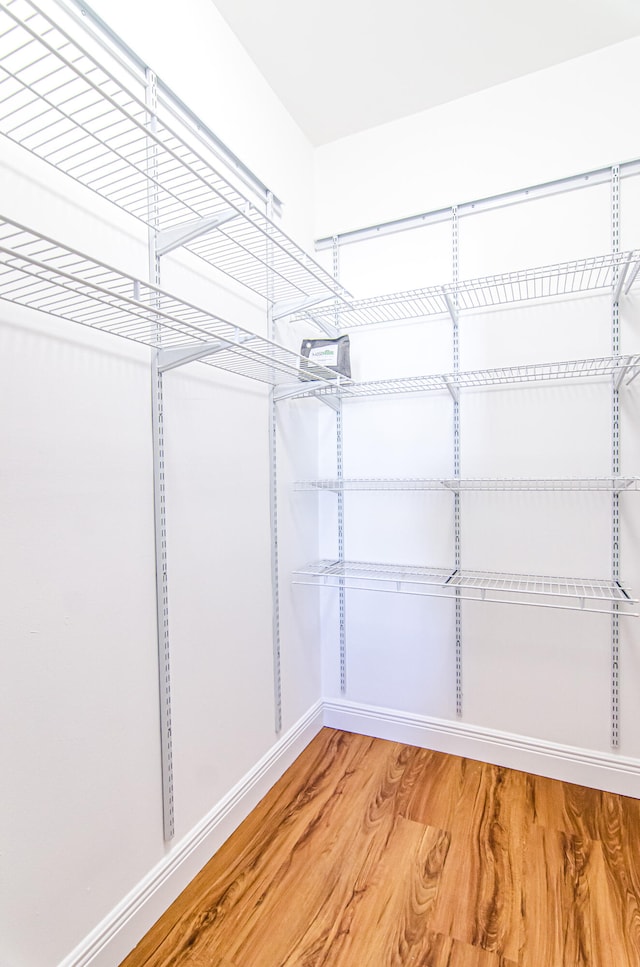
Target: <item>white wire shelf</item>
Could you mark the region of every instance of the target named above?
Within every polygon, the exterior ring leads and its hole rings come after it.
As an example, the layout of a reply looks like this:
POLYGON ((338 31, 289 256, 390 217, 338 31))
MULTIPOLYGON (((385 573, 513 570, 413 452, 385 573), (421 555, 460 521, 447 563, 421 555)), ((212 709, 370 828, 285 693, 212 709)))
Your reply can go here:
POLYGON ((629 292, 637 280, 640 267, 640 250, 621 252, 491 276, 426 288, 409 290, 358 300, 339 306, 337 314, 333 307, 323 307, 295 314, 294 319, 329 324, 341 331, 361 327, 419 319, 442 315, 455 315, 458 311, 480 310, 522 302, 601 291, 610 291, 616 300, 629 292))
POLYGON ((281 398, 302 398, 312 396, 329 401, 333 398, 351 399, 403 394, 447 391, 456 399, 461 390, 500 385, 512 385, 582 378, 612 378, 618 388, 625 382, 630 383, 640 372, 640 354, 623 356, 613 356, 545 363, 525 364, 492 369, 486 369, 361 382, 337 382, 319 389, 297 385, 284 388, 281 393, 281 398))
POLYGON ((640 477, 566 478, 412 478, 332 478, 316 480, 299 481, 294 484, 294 491, 305 492, 407 491, 440 491, 444 490, 456 492, 469 491, 561 491, 610 492, 638 491, 640 487, 640 477))
POLYGON ((608 580, 516 574, 421 566, 328 560, 323 560, 303 566, 294 573, 293 584, 396 593, 475 600, 600 613, 616 613, 637 616, 637 612, 631 609, 638 602, 618 582, 608 580))
POLYGON ((128 89, 47 16, 32 0, 7 0, 0 8, 0 132, 26 149, 151 227, 160 227, 159 249, 168 251, 179 244, 271 302, 317 300, 346 295, 343 288, 259 210, 157 114, 152 118, 142 83, 138 93, 128 89))
POLYGON ((315 385, 324 385, 335 378, 333 372, 314 365, 313 372, 304 371, 307 361, 295 353, 247 330, 242 329, 206 311, 45 237, 36 234, 14 222, 0 219, 0 299, 43 312, 161 350, 160 369, 167 369, 197 359, 215 367, 273 385, 293 379, 304 380, 315 385))

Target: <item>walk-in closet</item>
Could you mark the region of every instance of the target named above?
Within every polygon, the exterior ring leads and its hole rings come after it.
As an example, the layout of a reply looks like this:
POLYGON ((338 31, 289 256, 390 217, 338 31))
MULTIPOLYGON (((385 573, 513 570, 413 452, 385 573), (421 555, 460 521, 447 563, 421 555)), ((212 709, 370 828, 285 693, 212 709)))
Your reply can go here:
MULTIPOLYGON (((640 797, 640 147, 629 106, 640 81, 640 15, 618 9, 609 33, 585 45, 434 101, 330 135, 312 112, 280 99, 276 82, 251 46, 256 34, 221 0, 185 0, 178 10, 143 0, 6 0, 0 12, 0 485, 3 775, 0 847, 0 967, 117 967, 247 817, 281 815, 272 789, 304 790, 285 777, 320 750, 340 764, 385 755, 368 737, 413 748, 403 781, 454 756, 497 789, 504 769, 538 778, 512 781, 524 790, 556 780, 630 801, 640 797), (342 746, 329 730, 360 736, 342 746)), ((327 99, 339 67, 326 52, 327 99)), ((432 812, 404 799, 431 831, 432 812)), ((355 73, 345 69, 344 85, 357 92, 355 73)), ((440 851, 444 840, 429 831, 425 840, 440 851)), ((629 873, 627 898, 640 888, 629 873)))

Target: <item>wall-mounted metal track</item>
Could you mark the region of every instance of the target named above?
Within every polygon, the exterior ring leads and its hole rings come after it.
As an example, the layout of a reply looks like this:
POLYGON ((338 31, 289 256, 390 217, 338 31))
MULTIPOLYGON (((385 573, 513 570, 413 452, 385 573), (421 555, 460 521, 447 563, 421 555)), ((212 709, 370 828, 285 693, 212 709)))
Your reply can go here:
MULTIPOLYGON (((346 591, 345 582, 340 579, 338 583, 339 635, 339 673, 341 694, 345 695, 347 690, 347 664, 346 591)), ((336 409, 336 467, 338 480, 343 479, 344 465, 344 425, 342 401, 338 399, 338 405, 336 409)), ((344 559, 345 555, 345 515, 344 492, 341 488, 337 493, 337 545, 339 558, 344 559)), ((334 240, 332 253, 333 269, 333 276, 338 282, 340 273, 340 253, 339 244, 337 236, 334 240)), ((333 308, 335 329, 339 329, 340 307, 336 300, 333 308)))
MULTIPOLYGON (((620 662, 620 644, 619 607, 617 603, 613 605, 611 621, 611 746, 616 749, 620 743, 619 712, 620 662)), ((611 423, 612 458, 611 471, 614 478, 620 471, 620 384, 615 380, 612 387, 611 423)), ((612 495, 612 527, 611 540, 612 556, 611 571, 612 581, 618 583, 620 575, 620 540, 619 493, 615 490, 612 495)), ((615 254, 619 251, 620 239, 620 166, 614 166, 611 173, 612 247, 615 254)), ((619 299, 624 281, 624 272, 617 266, 614 278, 614 295, 611 313, 611 339, 612 353, 618 356, 620 349, 619 299)))
MULTIPOLYGON (((499 209, 573 191, 611 183, 611 167, 605 167, 518 189, 456 204, 459 217, 466 217, 475 214, 499 209)), ((337 236, 341 245, 351 244, 401 232, 418 229, 426 226, 451 221, 452 206, 439 209, 344 232, 337 236)), ((640 159, 633 159, 617 165, 621 179, 634 177, 640 174, 640 159)), ((317 240, 315 244, 316 251, 330 249, 334 237, 326 237, 317 240)))
MULTIPOLYGON (((152 363, 151 395, 152 403, 152 435, 154 498, 154 520, 156 575, 157 642, 159 687, 159 709, 164 840, 169 842, 175 834, 171 669, 168 572, 164 418, 164 397, 163 374, 159 367, 159 355, 155 354, 152 363)), ((147 150, 148 190, 148 235, 149 281, 155 288, 160 286, 160 260, 157 244, 158 229, 157 150, 155 140, 149 137, 147 150)), ((146 103, 148 108, 147 125, 151 132, 156 129, 157 109, 157 87, 155 74, 149 70, 147 74, 146 103)), ((157 346, 162 347, 162 325, 157 326, 157 346)), ((155 308, 159 310, 160 300, 156 290, 155 308)))
MULTIPOLYGON (((340 686, 341 694, 346 694, 347 688, 347 632, 346 625, 347 617, 346 594, 346 586, 344 581, 339 579, 339 652, 340 686)), ((344 423, 342 401, 336 411, 336 439, 338 479, 342 479, 343 469, 344 439, 344 423)), ((342 559, 345 554, 345 523, 344 490, 340 488, 337 492, 338 546, 338 554, 342 559)))
MULTIPOLYGON (((272 388, 269 395, 269 474, 271 553, 272 611, 272 632, 274 711, 274 726, 276 735, 281 733, 283 720, 282 693, 280 614, 279 534, 278 527, 278 492, 277 447, 278 430, 277 425, 277 407, 272 388)), ((268 298, 267 323, 269 339, 275 340, 275 321, 273 317, 273 300, 268 298)), ((269 265, 273 258, 272 245, 267 243, 267 261, 269 265)), ((270 194, 267 199, 267 216, 272 215, 272 200, 270 194)), ((271 295, 271 277, 267 277, 267 293, 271 295)))
POLYGON ((272 604, 273 685, 274 697, 274 726, 276 735, 281 733, 283 718, 281 658, 280 607, 278 520, 278 485, 277 462, 277 407, 271 389, 269 403, 269 452, 270 498, 271 553, 272 604))
POLYGON ((148 125, 144 77, 138 90, 132 90, 96 60, 30 0, 8 0, 0 10, 0 133, 141 221, 149 225, 149 180, 154 185, 158 226, 163 232, 198 219, 219 224, 185 244, 186 249, 265 299, 302 301, 309 297, 345 297, 345 293, 325 271, 241 193, 216 168, 201 146, 193 146, 158 113, 153 131, 148 125), (147 164, 150 137, 155 143, 156 155, 154 173, 147 164), (272 244, 273 257, 267 267, 266 244, 272 244))
MULTIPOLYGON (((452 350, 454 375, 460 372, 459 303, 459 224, 458 211, 455 206, 452 211, 452 285, 453 293, 444 295, 452 321, 452 350)), ((456 715, 461 718, 463 709, 462 683, 463 677, 462 650, 462 612, 461 589, 456 587, 455 598, 455 675, 456 715)), ((461 437, 459 392, 453 394, 453 478, 458 481, 461 472, 460 455, 461 437)), ((460 487, 454 489, 454 558, 455 570, 459 572, 462 567, 461 522, 461 506, 460 487)))
POLYGON ((169 842, 175 834, 173 767, 173 748, 171 690, 171 666, 169 612, 165 469, 164 413, 163 402, 163 378, 157 367, 157 359, 152 363, 152 405, 155 545, 156 569, 156 596, 161 755, 164 839, 169 842))

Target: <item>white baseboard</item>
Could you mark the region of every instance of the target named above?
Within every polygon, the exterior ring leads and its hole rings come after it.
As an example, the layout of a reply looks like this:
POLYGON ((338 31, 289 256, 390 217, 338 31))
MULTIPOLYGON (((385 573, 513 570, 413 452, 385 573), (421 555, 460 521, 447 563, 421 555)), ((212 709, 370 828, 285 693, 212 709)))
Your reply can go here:
POLYGON ((77 948, 60 963, 58 967, 116 967, 132 949, 197 873, 295 760, 323 726, 323 704, 319 701, 290 729, 281 737, 269 751, 187 836, 173 846, 170 851, 77 948))
POLYGON ((614 752, 602 753, 473 726, 453 721, 438 719, 344 701, 329 700, 324 702, 324 722, 326 726, 457 755, 624 795, 640 798, 640 760, 621 756, 614 752))
POLYGON ((612 754, 600 753, 464 724, 344 701, 328 700, 316 704, 297 722, 187 836, 172 847, 170 851, 74 951, 60 963, 58 967, 116 967, 299 755, 324 725, 330 727, 427 748, 640 798, 640 760, 612 754))

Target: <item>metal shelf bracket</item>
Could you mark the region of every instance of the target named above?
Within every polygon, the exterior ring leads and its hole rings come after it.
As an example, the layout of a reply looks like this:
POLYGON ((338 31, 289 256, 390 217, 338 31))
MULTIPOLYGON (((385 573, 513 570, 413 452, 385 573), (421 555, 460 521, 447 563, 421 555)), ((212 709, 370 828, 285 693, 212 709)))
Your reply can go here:
MULTIPOLYGON (((301 300, 282 300, 273 305, 272 312, 272 316, 274 323, 282 319, 295 313, 302 312, 312 307, 326 302, 326 296, 316 297, 311 296, 301 300)), ((338 331, 335 326, 323 320, 312 320, 328 335, 333 338, 337 337, 338 331)))
POLYGON ((640 270, 640 262, 637 262, 632 271, 628 279, 626 286, 624 290, 624 295, 628 295, 636 280, 638 273, 640 270))
POLYGON ((444 376, 443 379, 447 389, 451 395, 455 403, 460 403, 460 396, 459 387, 446 376, 444 376))
POLYGON ((280 402, 287 399, 296 398, 300 393, 300 387, 296 384, 289 384, 285 385, 280 385, 274 388, 274 402, 280 402))
POLYGON ((244 333, 234 342, 225 340, 208 343, 203 343, 195 347, 163 349, 158 350, 158 371, 162 373, 194 361, 199 360, 250 341, 254 337, 250 334, 244 333))
POLYGON ((331 409, 336 412, 340 412, 340 406, 341 402, 338 396, 323 394, 318 394, 317 399, 324 403, 331 409))
POLYGON ((453 323, 456 324, 459 319, 459 314, 454 302, 449 292, 443 287, 443 295, 450 315, 453 323))
POLYGON ((630 263, 631 257, 630 255, 625 262, 619 267, 616 283, 613 289, 612 299, 614 304, 619 303, 620 298, 630 263))
POLYGON ((613 379, 615 390, 619 390, 626 375, 631 370, 632 374, 627 382, 627 385, 634 380, 640 371, 637 363, 637 359, 634 360, 632 357, 627 357, 626 361, 621 363, 616 369, 613 375, 613 379))
POLYGON ((234 209, 229 209, 213 217, 193 219, 172 228, 158 232, 156 247, 157 255, 162 256, 214 230, 220 226, 238 217, 240 213, 234 209))

